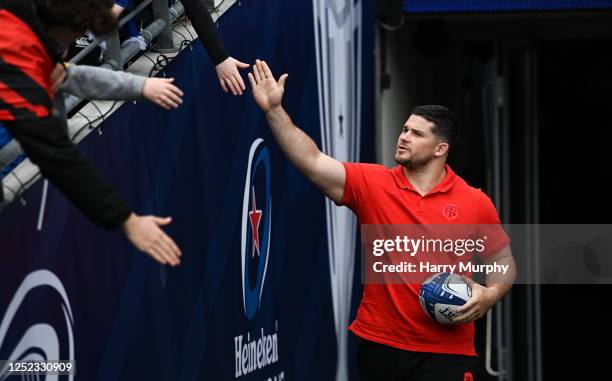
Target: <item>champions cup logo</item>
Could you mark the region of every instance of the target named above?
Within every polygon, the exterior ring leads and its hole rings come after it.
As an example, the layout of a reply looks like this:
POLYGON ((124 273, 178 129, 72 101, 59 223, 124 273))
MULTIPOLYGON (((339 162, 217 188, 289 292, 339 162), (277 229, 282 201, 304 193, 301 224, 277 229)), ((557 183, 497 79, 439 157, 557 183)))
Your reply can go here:
MULTIPOLYGON (((256 139, 252 144, 250 150, 243 199, 241 249, 243 303, 245 314, 248 320, 252 321, 259 309, 266 275, 269 257, 271 227, 272 205, 270 177, 271 172, 269 150, 262 145, 264 139, 256 139)), ((279 362, 279 346, 278 321, 276 321, 273 333, 267 333, 264 327, 234 336, 235 360, 235 379, 257 372, 279 362)), ((285 381, 284 371, 280 371, 273 377, 267 377, 266 380, 285 381)))
MULTIPOLYGON (((16 292, 7 309, 0 325, 0 358, 12 362, 21 362, 34 361, 38 362, 64 360, 74 361, 74 319, 66 291, 61 282, 53 273, 47 270, 39 270, 29 274, 24 280, 16 292), (56 306, 57 316, 52 316, 50 312, 47 320, 42 320, 40 316, 30 320, 24 310, 33 305, 39 304, 40 292, 45 292, 45 304, 53 307, 48 300, 59 300, 56 306), (61 325, 52 326, 51 322, 62 321, 61 325), (29 319, 32 323, 28 326, 29 319), (14 339, 17 344, 12 344, 14 339), (52 290, 52 294, 47 293, 52 290), (18 333, 23 330, 23 334, 18 333)), ((73 380, 74 376, 47 375, 42 378, 46 381, 73 380)), ((10 378, 8 364, 0 369, 0 381, 10 378)))
POLYGON ((261 299, 269 258, 272 206, 270 178, 270 158, 268 149, 261 145, 264 140, 259 138, 254 141, 250 150, 244 191, 242 217, 241 255, 242 265, 243 303, 245 314, 248 320, 252 320, 261 303, 261 299))

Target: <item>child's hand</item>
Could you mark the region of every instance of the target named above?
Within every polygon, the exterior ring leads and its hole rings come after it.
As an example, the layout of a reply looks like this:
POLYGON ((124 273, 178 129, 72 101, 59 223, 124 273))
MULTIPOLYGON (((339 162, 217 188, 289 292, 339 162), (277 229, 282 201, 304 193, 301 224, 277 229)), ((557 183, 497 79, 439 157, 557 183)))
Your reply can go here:
POLYGON ((216 70, 220 84, 224 92, 231 91, 233 95, 241 95, 246 88, 243 80, 239 72, 239 69, 249 68, 249 64, 243 63, 229 56, 228 58, 216 66, 216 70))
POLYGON ((146 78, 143 90, 143 97, 155 104, 167 110, 178 107, 182 102, 183 93, 179 88, 172 84, 175 78, 146 78))

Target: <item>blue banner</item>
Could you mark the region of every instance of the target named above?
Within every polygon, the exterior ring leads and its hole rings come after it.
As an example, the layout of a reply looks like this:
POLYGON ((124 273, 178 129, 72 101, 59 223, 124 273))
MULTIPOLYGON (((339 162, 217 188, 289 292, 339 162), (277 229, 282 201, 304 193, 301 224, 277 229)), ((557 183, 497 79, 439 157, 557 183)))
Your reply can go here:
POLYGON ((463 12, 492 12, 515 11, 533 11, 556 10, 587 9, 601 9, 612 8, 612 0, 405 0, 404 5, 405 12, 412 13, 432 13, 463 12))
MULTIPOLYGON (((169 113, 148 103, 126 104, 102 125, 102 134, 92 133, 78 146, 107 179, 111 181, 137 213, 174 217, 166 230, 183 250, 182 264, 176 268, 162 267, 130 245, 120 232, 106 232, 92 225, 51 185, 40 230, 36 230, 41 210, 41 181, 25 194, 26 205, 16 202, 0 213, 0 360, 35 358, 44 354, 76 362, 76 380, 334 380, 338 357, 331 290, 324 196, 286 159, 273 138, 262 111, 255 105, 249 88, 242 98, 222 93, 213 66, 199 42, 179 55, 164 71, 185 93, 183 106, 169 113)), ((283 104, 295 123, 317 142, 321 142, 318 83, 312 2, 242 0, 233 5, 217 23, 224 44, 234 57, 250 64, 258 57, 266 60, 276 76, 289 72, 283 104)), ((363 34, 361 84, 362 155, 373 155, 373 2, 365 2, 361 11, 363 34)), ((360 294, 353 291, 353 311, 360 294)), ((0 368, 0 381, 6 377, 0 368)))

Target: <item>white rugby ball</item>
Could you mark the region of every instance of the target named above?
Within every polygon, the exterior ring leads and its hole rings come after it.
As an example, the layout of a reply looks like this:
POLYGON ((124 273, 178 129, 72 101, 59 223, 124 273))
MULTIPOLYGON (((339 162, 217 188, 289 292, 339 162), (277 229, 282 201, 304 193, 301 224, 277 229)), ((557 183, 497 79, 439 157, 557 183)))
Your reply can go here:
POLYGON ((471 297, 472 293, 471 288, 460 275, 445 272, 434 275, 427 279, 420 287, 419 297, 422 308, 429 317, 442 324, 448 324, 452 323, 452 319, 457 315, 456 309, 466 303, 471 297))

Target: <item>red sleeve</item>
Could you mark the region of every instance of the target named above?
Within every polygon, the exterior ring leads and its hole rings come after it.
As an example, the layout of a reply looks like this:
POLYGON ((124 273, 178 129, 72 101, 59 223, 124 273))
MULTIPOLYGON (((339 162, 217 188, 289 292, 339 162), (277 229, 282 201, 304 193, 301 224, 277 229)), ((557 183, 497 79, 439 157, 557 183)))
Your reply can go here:
POLYGON ((0 10, 0 60, 0 120, 17 120, 34 116, 40 118, 49 116, 53 103, 53 94, 51 88, 50 75, 54 64, 42 44, 34 32, 20 19, 6 10, 0 10))
POLYGON ((479 191, 478 214, 477 220, 479 225, 479 238, 483 238, 486 237, 485 246, 485 250, 481 255, 485 256, 494 255, 510 244, 510 240, 504 229, 497 211, 491 199, 485 194, 479 191))
POLYGON ((362 165, 358 163, 353 163, 345 162, 343 163, 346 175, 343 196, 338 205, 347 206, 357 214, 357 212, 362 195, 362 189, 364 188, 365 178, 362 165))

